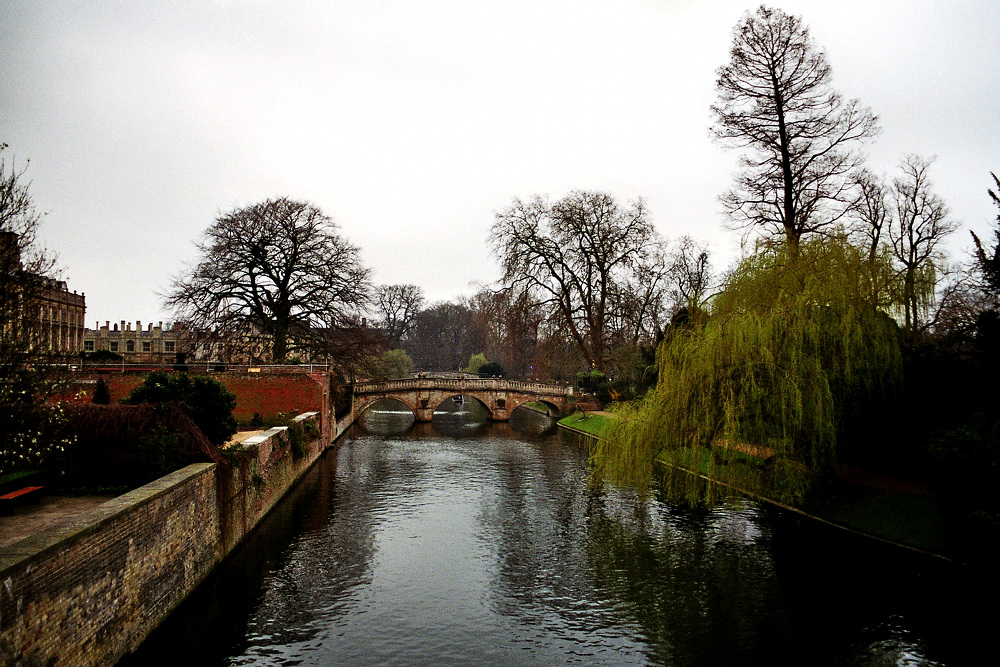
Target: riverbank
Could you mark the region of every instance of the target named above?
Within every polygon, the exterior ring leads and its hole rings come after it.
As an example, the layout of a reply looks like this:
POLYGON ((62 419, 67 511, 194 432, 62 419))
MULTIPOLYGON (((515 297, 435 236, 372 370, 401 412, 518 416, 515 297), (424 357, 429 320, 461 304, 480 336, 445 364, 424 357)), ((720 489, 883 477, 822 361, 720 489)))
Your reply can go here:
MULTIPOLYGON (((855 469, 838 468, 836 488, 821 506, 816 504, 803 508, 790 507, 761 496, 759 500, 780 506, 813 519, 853 532, 942 559, 953 560, 953 549, 950 543, 947 524, 936 500, 923 485, 855 469)), ((561 427, 596 438, 601 438, 615 418, 611 412, 579 412, 558 420, 561 427)))
POLYGON ((227 449, 228 465, 197 462, 0 548, 0 575, 5 583, 0 596, 0 663, 19 664, 112 664, 135 648, 255 527, 349 426, 354 416, 316 428, 317 413, 305 413, 292 420, 297 429, 278 427, 252 435, 227 449))
POLYGON ((611 414, 605 411, 584 412, 582 411, 560 419, 558 423, 561 427, 595 437, 600 438, 603 434, 614 418, 611 414))

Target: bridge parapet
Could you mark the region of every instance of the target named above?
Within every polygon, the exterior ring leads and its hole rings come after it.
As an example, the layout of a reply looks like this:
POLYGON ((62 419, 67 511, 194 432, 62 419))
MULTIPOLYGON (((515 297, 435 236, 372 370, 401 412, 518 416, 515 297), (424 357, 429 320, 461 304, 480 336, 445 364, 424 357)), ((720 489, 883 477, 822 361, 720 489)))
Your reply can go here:
POLYGON ((402 402, 410 408, 418 421, 430 421, 435 410, 441 402, 451 396, 467 395, 483 403, 489 411, 493 420, 506 420, 515 408, 527 402, 538 400, 546 403, 561 412, 574 394, 573 387, 526 381, 508 380, 504 378, 479 379, 427 378, 407 378, 380 382, 363 382, 354 384, 354 408, 357 414, 379 398, 393 398, 402 402))
POLYGON ((429 390, 507 391, 553 396, 573 396, 574 390, 573 386, 556 385, 527 381, 508 380, 503 378, 477 379, 410 378, 375 382, 361 382, 354 385, 354 394, 368 394, 398 391, 429 390))

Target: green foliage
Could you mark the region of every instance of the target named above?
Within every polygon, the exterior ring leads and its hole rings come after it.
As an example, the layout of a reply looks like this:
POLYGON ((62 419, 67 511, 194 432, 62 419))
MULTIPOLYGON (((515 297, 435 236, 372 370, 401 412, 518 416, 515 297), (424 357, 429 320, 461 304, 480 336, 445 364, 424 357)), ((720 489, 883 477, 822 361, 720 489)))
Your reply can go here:
POLYGON ((136 449, 137 465, 134 474, 136 478, 131 485, 136 486, 161 477, 182 467, 184 459, 182 448, 182 435, 175 433, 171 433, 162 423, 154 425, 146 435, 139 440, 136 449))
MULTIPOLYGON (((873 269, 862 252, 840 237, 804 242, 793 257, 782 247, 768 249, 742 261, 715 302, 710 317, 672 328, 658 350, 658 385, 643 401, 619 406, 619 419, 594 454, 598 472, 614 480, 646 486, 652 477, 655 461, 704 472, 711 478, 790 502, 800 502, 814 481, 827 475, 837 459, 836 448, 844 403, 848 396, 881 392, 897 381, 901 366, 897 327, 879 308, 887 297, 872 286, 873 269)), ((706 484, 687 474, 667 479, 667 486, 690 498, 706 495, 706 484)))
POLYGON ((123 403, 134 405, 149 403, 179 402, 184 404, 187 413, 202 431, 211 444, 218 446, 225 444, 237 430, 237 424, 231 413, 236 404, 236 397, 219 382, 204 376, 190 376, 186 374, 171 374, 161 371, 157 371, 150 374, 142 384, 133 390, 123 403))
POLYGON ((413 370, 413 362, 409 355, 402 349, 394 349, 382 352, 382 361, 384 368, 385 374, 387 378, 403 378, 412 374, 413 370))
POLYGON ((484 378, 499 377, 506 377, 506 373, 504 368, 498 361, 489 361, 479 367, 478 372, 480 376, 484 378))
POLYGON ((484 354, 480 352, 471 355, 467 364, 463 371, 467 373, 479 373, 481 367, 488 363, 488 362, 484 354))
POLYGON ((212 445, 179 401, 137 405, 98 405, 79 403, 67 406, 66 411, 69 427, 76 436, 76 441, 59 456, 53 457, 46 466, 56 481, 68 488, 82 490, 135 488, 191 463, 210 461, 221 462, 220 450, 212 445))
POLYGON ((937 432, 931 439, 930 454, 935 465, 932 488, 941 500, 942 506, 957 533, 955 537, 964 548, 980 557, 991 556, 1000 545, 1000 500, 996 492, 1000 477, 1000 421, 978 412, 964 423, 953 428, 937 432))
POLYGON ((309 440, 314 440, 320 437, 321 431, 318 423, 315 419, 311 419, 302 423, 304 436, 309 440))
POLYGON ((295 459, 300 459, 305 457, 308 453, 308 440, 305 434, 302 422, 293 422, 288 425, 287 435, 290 449, 295 459))
POLYGON ((122 356, 109 350, 98 350, 90 353, 84 352, 80 352, 80 358, 86 361, 103 362, 121 362, 123 358, 122 356))
POLYGON ((68 427, 62 406, 42 406, 36 402, 0 401, 0 406, 3 410, 0 444, 0 475, 23 470, 37 468, 51 456, 57 456, 74 443, 77 438, 68 427))
POLYGON ((577 384, 584 392, 593 394, 603 385, 607 383, 607 377, 605 373, 595 370, 588 372, 581 372, 577 373, 577 384))

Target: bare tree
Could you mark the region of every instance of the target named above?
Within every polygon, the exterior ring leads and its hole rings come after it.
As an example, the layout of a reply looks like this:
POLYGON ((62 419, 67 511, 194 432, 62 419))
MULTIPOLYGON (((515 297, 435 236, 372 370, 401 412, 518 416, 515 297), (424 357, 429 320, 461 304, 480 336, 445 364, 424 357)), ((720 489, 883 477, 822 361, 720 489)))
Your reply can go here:
POLYGON ((703 308, 710 295, 710 291, 715 280, 707 246, 697 243, 690 235, 679 238, 675 250, 671 253, 668 271, 673 312, 685 307, 690 310, 703 308))
POLYGON ((633 267, 632 274, 616 286, 615 305, 610 312, 614 318, 612 331, 615 336, 615 343, 633 347, 654 342, 669 322, 668 305, 670 268, 666 242, 659 241, 651 245, 646 256, 633 267))
POLYGON ((869 170, 862 168, 853 174, 852 178, 855 186, 855 196, 850 208, 853 217, 857 223, 854 227, 854 234, 868 251, 869 261, 874 261, 884 240, 883 235, 886 225, 890 218, 890 212, 888 202, 889 191, 883 180, 869 170))
POLYGON ((411 357, 416 368, 421 370, 442 371, 456 371, 465 365, 471 355, 482 351, 482 344, 472 311, 464 303, 446 302, 437 302, 420 312, 416 317, 412 333, 404 343, 403 348, 411 357))
POLYGON ((877 133, 876 117, 856 100, 845 101, 830 86, 831 71, 824 52, 816 46, 801 18, 761 5, 754 14, 747 13, 734 29, 729 63, 717 70, 718 102, 711 107, 716 119, 712 130, 717 139, 729 146, 748 150, 741 157, 742 170, 733 189, 722 196, 722 202, 739 226, 761 229, 770 235, 779 235, 796 253, 801 236, 826 230, 842 217, 851 200, 849 174, 861 164, 857 148, 861 141, 877 133))
POLYGON ((219 216, 198 245, 200 260, 187 274, 174 280, 165 304, 194 329, 209 330, 235 344, 241 344, 252 353, 261 344, 271 361, 279 361, 299 350, 331 354, 354 347, 357 342, 348 333, 357 326, 358 314, 367 305, 370 292, 369 269, 362 265, 358 249, 342 237, 335 222, 312 204, 278 197, 219 216))
POLYGON ((946 236, 957 228, 957 223, 949 219, 949 211, 943 200, 932 191, 928 173, 932 160, 910 154, 901 163, 902 176, 893 180, 891 195, 893 210, 885 230, 894 256, 901 267, 905 327, 914 335, 921 331, 923 315, 933 303, 938 269, 937 247, 946 236))
POLYGON ((385 332, 389 347, 394 349, 400 347, 401 341, 405 339, 414 326, 416 316, 422 308, 424 303, 423 290, 417 285, 380 285, 375 288, 374 300, 379 318, 377 324, 385 332))
MULTIPOLYGON (((19 375, 27 371, 33 363, 48 360, 46 342, 41 330, 41 317, 37 311, 39 298, 46 277, 51 277, 56 270, 54 258, 37 244, 37 232, 42 217, 35 207, 25 176, 28 164, 18 169, 13 158, 9 162, 0 156, 0 335, 0 358, 5 378, 8 372, 19 375)), ((0 152, 7 148, 7 144, 0 144, 0 152)))
POLYGON ((492 289, 482 286, 468 302, 483 344, 482 351, 488 360, 498 362, 510 377, 524 378, 532 376, 532 368, 538 344, 539 328, 544 317, 542 310, 527 291, 508 288, 492 289))
MULTIPOLYGON (((61 430, 66 426, 59 409, 46 406, 46 399, 61 388, 63 379, 50 362, 66 360, 52 350, 42 326, 41 300, 53 282, 56 267, 54 257, 38 246, 36 236, 42 217, 34 205, 25 176, 27 164, 19 168, 13 158, 9 161, 0 155, 0 444, 0 475, 20 468, 37 466, 52 449, 64 446, 69 436, 61 430)), ((6 144, 0 144, 0 152, 7 148, 6 144)))
POLYGON ((611 195, 599 192, 574 191, 554 204, 539 196, 527 201, 516 198, 508 208, 497 214, 491 233, 491 244, 503 270, 502 283, 507 287, 530 291, 560 324, 592 369, 605 372, 612 339, 616 295, 624 292, 623 286, 650 257, 661 241, 647 218, 644 203, 639 199, 626 208, 619 206, 611 195))

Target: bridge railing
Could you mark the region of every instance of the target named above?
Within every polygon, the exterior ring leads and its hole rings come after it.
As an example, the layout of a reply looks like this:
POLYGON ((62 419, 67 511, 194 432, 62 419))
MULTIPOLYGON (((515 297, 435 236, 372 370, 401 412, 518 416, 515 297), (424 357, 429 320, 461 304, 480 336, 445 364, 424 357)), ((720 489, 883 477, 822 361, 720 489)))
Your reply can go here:
POLYGON ((462 391, 505 391, 545 395, 572 396, 575 389, 571 386, 554 385, 536 382, 501 379, 453 379, 431 378, 408 378, 376 382, 362 382, 354 384, 354 394, 384 393, 394 391, 431 390, 440 389, 462 391))

